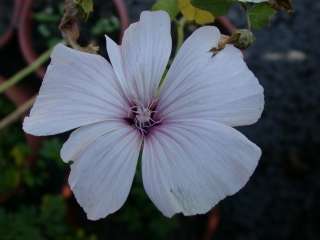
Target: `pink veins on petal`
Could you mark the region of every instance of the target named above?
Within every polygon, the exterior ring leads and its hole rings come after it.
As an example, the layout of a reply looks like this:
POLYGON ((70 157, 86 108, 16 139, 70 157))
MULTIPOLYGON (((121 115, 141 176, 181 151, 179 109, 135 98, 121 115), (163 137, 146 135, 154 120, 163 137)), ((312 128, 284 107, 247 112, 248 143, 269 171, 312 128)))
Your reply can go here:
POLYGON ((210 50, 218 45, 221 34, 215 26, 200 27, 188 37, 175 57, 160 88, 159 84, 167 67, 172 48, 171 29, 171 22, 167 13, 162 11, 143 11, 138 22, 131 24, 124 34, 121 45, 117 45, 114 41, 107 37, 107 49, 110 62, 100 56, 78 51, 59 44, 53 50, 51 60, 35 103, 22 125, 25 132, 38 136, 53 135, 75 129, 61 149, 61 159, 72 164, 68 182, 78 202, 91 220, 97 220, 117 211, 125 202, 129 194, 135 174, 139 154, 143 153, 141 162, 143 185, 146 193, 163 215, 170 217, 178 213, 189 215, 206 213, 222 199, 239 191, 249 180, 257 165, 261 155, 261 149, 233 127, 253 124, 260 118, 264 105, 263 88, 244 62, 241 52, 232 45, 228 45, 214 56, 210 50))

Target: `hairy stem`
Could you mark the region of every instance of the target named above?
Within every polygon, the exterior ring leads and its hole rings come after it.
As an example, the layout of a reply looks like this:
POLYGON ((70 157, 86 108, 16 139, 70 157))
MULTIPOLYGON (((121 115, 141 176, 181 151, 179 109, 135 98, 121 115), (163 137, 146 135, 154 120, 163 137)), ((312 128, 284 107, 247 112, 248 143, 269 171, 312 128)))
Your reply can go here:
POLYGON ((29 75, 35 71, 43 64, 49 59, 52 49, 49 49, 41 55, 40 55, 38 59, 37 59, 31 64, 17 73, 6 81, 0 85, 0 94, 7 90, 9 88, 22 80, 29 75))
POLYGON ((1 120, 0 121, 0 130, 1 130, 10 125, 16 121, 24 114, 30 109, 33 104, 35 100, 36 96, 33 96, 26 102, 19 107, 13 112, 1 120))
POLYGON ((249 14, 249 11, 250 5, 243 3, 241 3, 241 5, 245 13, 246 21, 247 25, 247 29, 251 31, 252 25, 251 27, 251 22, 249 14))
POLYGON ((250 17, 248 12, 246 9, 246 16, 247 26, 248 30, 252 31, 250 30, 252 29, 250 17))

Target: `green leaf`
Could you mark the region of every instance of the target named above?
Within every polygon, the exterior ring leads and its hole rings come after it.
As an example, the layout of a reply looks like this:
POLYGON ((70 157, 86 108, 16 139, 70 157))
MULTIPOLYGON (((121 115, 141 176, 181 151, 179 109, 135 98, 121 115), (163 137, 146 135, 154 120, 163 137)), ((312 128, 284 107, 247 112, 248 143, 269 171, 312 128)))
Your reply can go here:
POLYGON ((215 16, 219 16, 227 14, 228 11, 231 6, 238 2, 235 0, 191 0, 191 4, 196 7, 201 9, 206 10, 210 12, 215 16))
POLYGON ((47 159, 51 161, 55 161, 59 163, 61 162, 60 154, 60 150, 62 146, 62 144, 60 140, 56 138, 52 138, 52 139, 47 140, 43 143, 42 148, 41 148, 39 153, 42 158, 47 159))
POLYGON ((267 3, 259 3, 261 4, 256 4, 250 8, 248 10, 248 16, 250 20, 252 28, 257 29, 261 28, 267 25, 272 17, 275 15, 276 11, 267 3))
POLYGON ((10 156, 15 160, 15 163, 17 167, 22 167, 25 163, 25 159, 30 153, 30 149, 24 144, 19 143, 14 146, 10 152, 10 156))
POLYGON ((179 12, 179 10, 178 5, 176 0, 159 0, 153 5, 152 10, 162 10, 166 11, 170 15, 171 19, 174 19, 177 15, 179 12))
POLYGON ((119 19, 114 16, 109 17, 111 18, 103 18, 99 19, 93 27, 92 26, 91 32, 93 35, 98 36, 103 35, 101 34, 111 33, 119 29, 120 29, 120 24, 119 19))
POLYGON ((214 20, 215 19, 213 15, 208 11, 194 7, 191 3, 190 0, 178 0, 178 6, 183 16, 189 21, 194 21, 198 24, 202 25, 210 23, 212 23, 214 20))
POLYGON ((32 17, 37 21, 41 23, 58 23, 60 18, 60 16, 56 14, 50 14, 46 12, 37 12, 39 13, 34 13, 32 17))
POLYGON ((92 12, 93 12, 93 8, 94 4, 93 5, 93 0, 74 0, 74 3, 78 5, 77 6, 81 9, 84 14, 86 19, 87 19, 92 12))
POLYGON ((6 193, 11 191, 13 190, 19 185, 20 181, 20 175, 16 168, 12 166, 5 168, 4 170, 3 168, 0 178, 0 194, 6 193))

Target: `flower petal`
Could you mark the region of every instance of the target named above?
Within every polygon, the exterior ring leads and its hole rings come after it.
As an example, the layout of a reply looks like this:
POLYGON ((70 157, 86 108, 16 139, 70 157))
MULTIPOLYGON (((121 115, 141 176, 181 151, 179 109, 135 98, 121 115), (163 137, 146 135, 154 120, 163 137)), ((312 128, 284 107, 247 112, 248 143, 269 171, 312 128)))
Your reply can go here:
MULTIPOLYGON (((74 146, 81 150, 81 155, 75 154, 76 159, 71 166, 71 172, 69 178, 69 184, 77 200, 87 214, 88 219, 95 220, 102 218, 118 210, 124 203, 128 196, 135 173, 136 166, 141 146, 141 138, 137 131, 130 127, 125 125, 121 126, 110 131, 111 128, 106 125, 110 123, 104 123, 106 128, 110 130, 103 134, 87 146, 74 146)), ((98 128, 103 129, 102 125, 98 126, 94 124, 85 128, 87 129, 80 129, 76 135, 81 135, 92 131, 96 133, 98 128)), ((70 139, 76 144, 77 141, 72 140, 74 136, 70 139)))
POLYGON ((228 45, 221 51, 215 55, 210 50, 217 46, 220 36, 218 29, 211 26, 207 26, 198 29, 188 38, 180 50, 171 67, 168 73, 160 96, 159 105, 157 110, 161 113, 163 118, 178 119, 192 118, 214 120, 232 126, 248 125, 257 121, 261 115, 263 109, 264 103, 263 89, 254 75, 248 68, 243 59, 241 52, 233 46, 228 45))
POLYGON ((107 38, 107 48, 110 59, 119 81, 123 83, 123 86, 127 93, 129 99, 135 99, 135 100, 145 104, 149 104, 155 93, 164 72, 170 56, 172 45, 170 27, 170 17, 165 11, 143 11, 140 17, 140 21, 130 25, 128 29, 125 32, 121 46, 116 45, 110 38, 107 38))
POLYGON ((64 144, 62 148, 60 153, 61 157, 64 162, 74 161, 77 160, 90 144, 94 143, 100 136, 106 135, 118 130, 123 127, 123 123, 119 121, 106 121, 102 122, 96 123, 84 126, 79 128, 71 133, 69 138, 64 144))
POLYGON ((59 133, 85 125, 109 119, 116 119, 126 115, 125 107, 127 103, 119 90, 120 85, 113 71, 111 66, 103 57, 74 50, 59 43, 54 49, 51 56, 51 62, 48 68, 35 103, 30 112, 30 116, 25 118, 23 127, 26 132, 35 135, 50 135, 59 133))
POLYGON ((185 215, 191 215, 204 213, 208 211, 222 199, 239 191, 247 182, 256 167, 261 154, 260 149, 239 132, 228 126, 208 120, 195 120, 187 121, 167 122, 160 126, 151 134, 146 137, 144 144, 142 163, 142 169, 143 181, 146 192, 154 203, 164 215, 170 217, 176 213, 182 212, 185 215))

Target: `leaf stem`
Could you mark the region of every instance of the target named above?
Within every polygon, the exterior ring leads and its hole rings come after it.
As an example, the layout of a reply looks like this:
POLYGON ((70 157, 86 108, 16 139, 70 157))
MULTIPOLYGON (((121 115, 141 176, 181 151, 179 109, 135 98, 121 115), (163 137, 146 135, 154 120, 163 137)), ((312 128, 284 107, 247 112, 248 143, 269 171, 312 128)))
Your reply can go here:
POLYGON ((49 59, 52 50, 51 48, 49 49, 41 55, 40 55, 38 59, 37 59, 31 64, 25 68, 21 70, 13 76, 6 81, 0 85, 0 94, 7 90, 7 89, 11 87, 22 80, 29 75, 35 71, 43 64, 49 59))
POLYGON ((246 8, 246 16, 247 26, 248 30, 252 31, 251 30, 252 26, 251 27, 251 22, 250 17, 248 13, 248 11, 246 8))
POLYGON ((176 55, 178 51, 182 45, 184 40, 184 29, 186 21, 187 20, 183 17, 178 21, 176 21, 177 30, 177 34, 176 51, 176 55))
POLYGON ((251 30, 252 27, 250 18, 249 13, 249 7, 251 6, 246 5, 248 4, 242 3, 241 5, 243 8, 245 12, 247 26, 248 30, 252 31, 251 30))

